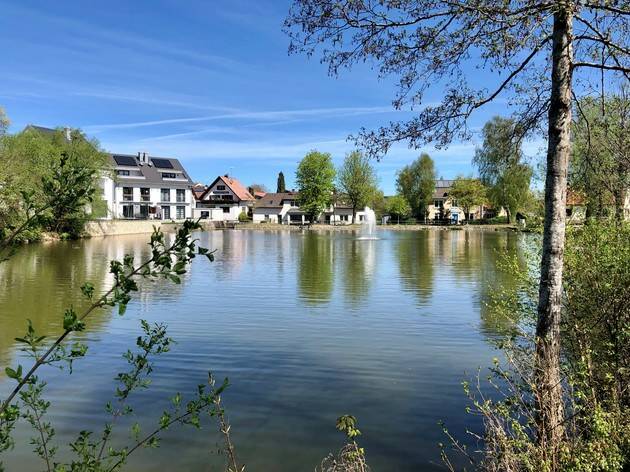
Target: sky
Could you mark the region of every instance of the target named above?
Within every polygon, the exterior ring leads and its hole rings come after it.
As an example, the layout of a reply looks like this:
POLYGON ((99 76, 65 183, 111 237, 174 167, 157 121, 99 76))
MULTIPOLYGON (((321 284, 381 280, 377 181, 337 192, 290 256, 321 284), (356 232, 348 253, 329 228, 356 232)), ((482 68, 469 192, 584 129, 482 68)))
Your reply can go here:
MULTIPOLYGON (((287 55, 289 40, 281 28, 291 2, 283 0, 205 0, 63 1, 0 0, 0 42, 3 52, 0 62, 0 103, 13 123, 9 131, 17 132, 29 124, 52 127, 67 126, 83 130, 109 152, 126 153, 148 152, 153 156, 179 158, 195 182, 209 183, 218 175, 228 173, 246 184, 259 183, 274 191, 279 170, 285 174, 288 189, 294 187, 294 173, 300 159, 312 149, 331 153, 337 166, 354 146, 347 138, 363 127, 370 129, 412 116, 412 110, 395 111, 391 104, 396 88, 392 78, 379 79, 368 63, 331 78, 317 56, 287 55)), ((425 151, 435 159, 438 177, 448 178, 475 173, 470 161, 480 140, 477 132, 471 141, 454 143, 446 149, 409 149, 403 144, 395 146, 382 160, 374 163, 382 190, 387 194, 394 194, 396 171, 425 151)), ((489 118, 504 111, 499 101, 473 116, 469 125, 478 132, 489 118)), ((525 147, 529 155, 538 154, 544 143, 535 140, 525 147)), ((441 100, 438 90, 427 102, 441 100)))

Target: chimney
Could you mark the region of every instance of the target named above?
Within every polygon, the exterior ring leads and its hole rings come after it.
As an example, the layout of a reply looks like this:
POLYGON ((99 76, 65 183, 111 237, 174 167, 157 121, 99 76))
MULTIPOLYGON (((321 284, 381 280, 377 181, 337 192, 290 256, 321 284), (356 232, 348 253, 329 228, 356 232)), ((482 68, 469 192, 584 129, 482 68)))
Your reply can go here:
POLYGON ((148 164, 149 160, 149 156, 148 152, 144 151, 142 152, 138 152, 138 159, 141 164, 148 164))

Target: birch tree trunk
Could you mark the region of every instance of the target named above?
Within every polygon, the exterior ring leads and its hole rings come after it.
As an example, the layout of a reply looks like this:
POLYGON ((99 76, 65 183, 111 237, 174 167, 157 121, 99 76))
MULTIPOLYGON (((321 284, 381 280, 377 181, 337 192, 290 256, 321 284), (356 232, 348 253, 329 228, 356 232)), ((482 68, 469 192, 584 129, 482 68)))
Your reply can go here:
POLYGON ((557 470, 557 451, 564 434, 563 422, 564 416, 560 367, 560 328, 562 293, 563 259, 565 241, 567 173, 570 150, 572 59, 572 29, 573 13, 569 2, 559 1, 554 16, 552 62, 552 85, 549 115, 547 166, 545 189, 545 216, 536 337, 536 396, 538 411, 537 423, 538 441, 541 448, 546 453, 552 470, 557 470))

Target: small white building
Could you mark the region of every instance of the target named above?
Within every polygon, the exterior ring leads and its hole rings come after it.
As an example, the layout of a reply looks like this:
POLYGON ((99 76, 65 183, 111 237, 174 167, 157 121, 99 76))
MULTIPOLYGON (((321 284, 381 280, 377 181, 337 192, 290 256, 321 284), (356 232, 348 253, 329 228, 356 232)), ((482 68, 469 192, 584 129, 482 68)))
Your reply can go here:
POLYGON ((136 155, 118 154, 110 154, 112 174, 102 178, 103 198, 107 204, 107 219, 144 219, 181 220, 192 217, 193 197, 191 188, 193 183, 179 161, 173 158, 165 158, 151 157, 147 152, 141 152, 136 155))
MULTIPOLYGON (((268 223, 301 225, 310 223, 306 215, 299 207, 296 202, 299 193, 291 191, 282 193, 267 193, 260 199, 255 202, 252 211, 253 223, 268 223)), ((320 214, 315 223, 328 224, 352 224, 352 207, 342 204, 334 204, 320 214)), ((362 210, 356 212, 356 224, 365 221, 365 212, 362 210)))
POLYGON ((242 213, 249 214, 249 210, 253 206, 255 199, 245 187, 236 179, 227 175, 223 175, 216 178, 202 193, 196 194, 195 207, 193 213, 194 217, 204 219, 215 221, 228 221, 232 222, 237 221, 242 213))

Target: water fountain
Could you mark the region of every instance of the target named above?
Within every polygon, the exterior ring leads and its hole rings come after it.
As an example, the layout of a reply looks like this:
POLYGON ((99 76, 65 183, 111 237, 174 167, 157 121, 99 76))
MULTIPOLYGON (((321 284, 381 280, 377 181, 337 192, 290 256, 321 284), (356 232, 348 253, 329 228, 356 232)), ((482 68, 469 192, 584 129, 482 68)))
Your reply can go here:
POLYGON ((360 235, 359 240, 375 240, 379 239, 376 235, 376 221, 375 212, 370 208, 366 206, 364 209, 364 218, 360 235))

